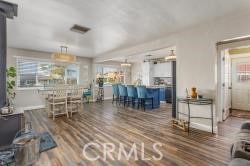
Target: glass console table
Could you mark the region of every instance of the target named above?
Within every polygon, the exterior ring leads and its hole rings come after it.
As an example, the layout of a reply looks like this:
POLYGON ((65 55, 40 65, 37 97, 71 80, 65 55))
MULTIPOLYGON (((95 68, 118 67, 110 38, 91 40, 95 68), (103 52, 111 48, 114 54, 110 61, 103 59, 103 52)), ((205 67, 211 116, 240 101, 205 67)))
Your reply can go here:
POLYGON ((211 120, 211 133, 214 134, 213 127, 214 123, 213 125, 213 99, 203 98, 198 99, 188 98, 178 98, 177 101, 177 117, 179 120, 179 115, 183 115, 188 117, 188 131, 189 133, 190 124, 190 120, 193 119, 206 119, 211 120), (205 117, 191 116, 191 110, 190 105, 210 105, 210 117, 205 117), (178 107, 179 109, 179 103, 183 103, 187 104, 188 108, 188 113, 179 112, 178 107))

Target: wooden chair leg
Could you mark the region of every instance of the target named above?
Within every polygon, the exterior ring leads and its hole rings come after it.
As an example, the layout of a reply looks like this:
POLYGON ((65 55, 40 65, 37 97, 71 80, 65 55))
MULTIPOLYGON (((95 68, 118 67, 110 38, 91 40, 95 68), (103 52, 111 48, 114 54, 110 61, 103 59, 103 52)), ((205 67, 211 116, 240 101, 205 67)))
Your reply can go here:
POLYGON ((143 108, 143 99, 141 99, 141 108, 143 108))
POLYGON ((49 102, 48 107, 48 112, 47 113, 49 118, 51 114, 51 104, 49 102))
POLYGON ((128 108, 130 102, 130 98, 128 96, 126 102, 128 108))
POLYGON ((143 106, 145 112, 145 105, 146 103, 144 98, 143 101, 143 106))
POLYGON ((139 109, 140 99, 138 97, 137 109, 139 109))
POLYGON ((81 110, 85 109, 83 107, 83 101, 81 99, 81 103, 79 104, 81 104, 80 109, 81 110))
POLYGON ((124 108, 126 104, 126 97, 124 95, 124 102, 123 100, 124 104, 124 108))
POLYGON ((53 103, 52 112, 53 116, 53 120, 55 120, 55 114, 54 109, 55 111, 55 105, 53 103))
POLYGON ((67 101, 66 99, 65 107, 67 118, 69 118, 68 110, 67 105, 67 101))
POLYGON ((71 106, 70 110, 71 108, 70 114, 71 112, 71 118, 73 114, 73 104, 74 103, 70 102, 70 108, 71 106))
POLYGON ((153 97, 152 99, 152 110, 153 108, 153 97))

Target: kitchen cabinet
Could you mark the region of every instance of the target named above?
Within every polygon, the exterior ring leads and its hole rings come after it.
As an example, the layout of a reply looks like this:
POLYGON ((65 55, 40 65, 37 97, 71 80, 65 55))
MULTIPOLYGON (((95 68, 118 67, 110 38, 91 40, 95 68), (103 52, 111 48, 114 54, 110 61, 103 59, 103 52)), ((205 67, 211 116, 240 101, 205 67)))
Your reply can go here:
POLYGON ((162 63, 154 64, 153 67, 153 77, 172 77, 172 75, 171 62, 165 62, 167 63, 162 63))
POLYGON ((172 101, 172 88, 170 87, 163 87, 165 88, 160 88, 160 101, 164 101, 168 103, 171 103, 172 101))
POLYGON ((153 80, 152 79, 152 67, 153 67, 151 63, 149 62, 146 62, 142 63, 142 84, 148 86, 151 84, 152 84, 153 80))
POLYGON ((160 101, 166 101, 166 89, 164 88, 160 88, 160 101))
POLYGON ((166 96, 165 96, 167 104, 168 103, 172 103, 172 87, 167 87, 166 90, 166 96))

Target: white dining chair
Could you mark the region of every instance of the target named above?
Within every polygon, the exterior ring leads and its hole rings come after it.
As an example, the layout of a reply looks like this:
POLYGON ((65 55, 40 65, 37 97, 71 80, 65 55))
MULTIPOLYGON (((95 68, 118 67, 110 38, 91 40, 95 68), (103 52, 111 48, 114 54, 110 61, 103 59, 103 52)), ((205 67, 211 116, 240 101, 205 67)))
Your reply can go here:
POLYGON ((79 109, 82 109, 83 107, 83 97, 82 99, 83 93, 83 89, 84 89, 83 87, 78 85, 73 85, 75 86, 71 86, 69 91, 68 100, 68 108, 71 116, 72 118, 72 114, 79 111, 79 109))
POLYGON ((57 115, 62 115, 66 114, 68 119, 68 117, 69 117, 67 105, 67 88, 64 86, 58 86, 60 87, 55 87, 52 91, 52 93, 49 97, 48 102, 50 109, 50 113, 52 114, 53 118, 54 121, 57 115))

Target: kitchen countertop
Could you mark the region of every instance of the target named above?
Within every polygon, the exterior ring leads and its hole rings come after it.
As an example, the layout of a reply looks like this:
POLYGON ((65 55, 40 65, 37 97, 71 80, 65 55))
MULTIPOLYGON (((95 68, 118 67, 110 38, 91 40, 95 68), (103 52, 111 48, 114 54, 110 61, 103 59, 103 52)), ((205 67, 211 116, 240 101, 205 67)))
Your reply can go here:
POLYGON ((147 88, 165 88, 172 87, 172 85, 155 85, 151 86, 147 86, 147 88))

